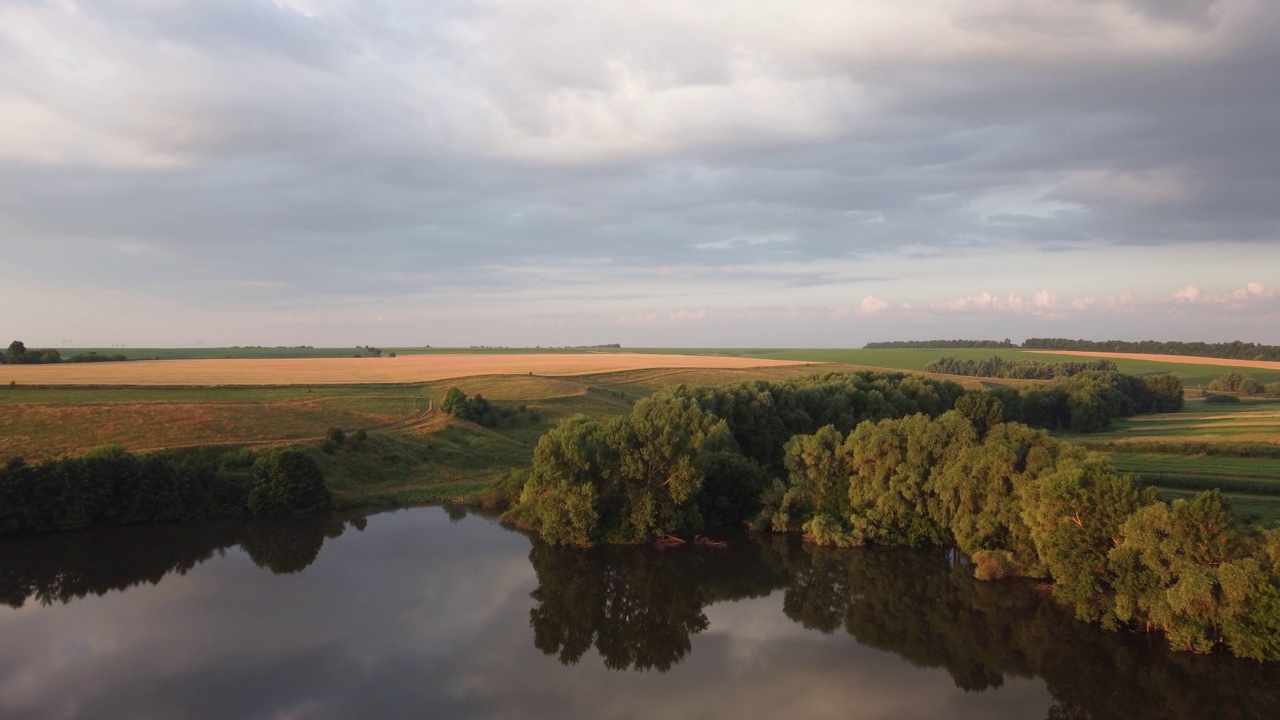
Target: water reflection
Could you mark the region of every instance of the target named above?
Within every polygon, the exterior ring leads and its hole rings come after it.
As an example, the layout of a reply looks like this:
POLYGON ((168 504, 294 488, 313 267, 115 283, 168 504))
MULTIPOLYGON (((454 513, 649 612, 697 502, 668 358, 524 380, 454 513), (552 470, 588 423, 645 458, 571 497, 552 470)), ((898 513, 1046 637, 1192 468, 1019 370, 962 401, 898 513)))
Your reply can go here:
POLYGON ((668 670, 690 652, 691 637, 707 629, 706 608, 713 603, 765 595, 781 587, 785 616, 804 627, 826 633, 844 631, 864 646, 889 651, 920 668, 943 668, 962 691, 979 692, 1000 688, 1008 677, 1043 678, 1055 700, 1048 718, 1255 718, 1280 716, 1280 668, 1221 656, 1203 657, 1168 652, 1161 637, 1108 633, 1074 620, 1046 591, 1026 582, 979 583, 949 550, 847 549, 806 547, 787 537, 737 538, 729 550, 683 548, 658 552, 649 548, 563 549, 536 543, 530 557, 539 582, 531 615, 535 646, 566 663, 576 663, 593 645, 609 669, 668 670))
POLYGON ((763 545, 744 542, 736 552, 687 548, 659 551, 649 547, 556 548, 535 540, 530 558, 540 585, 531 595, 539 604, 529 613, 536 648, 566 664, 576 664, 588 649, 596 648, 608 668, 667 671, 691 651, 691 636, 708 629, 708 621, 703 608, 717 601, 766 596, 786 583, 781 569, 764 565, 763 545))
POLYGON ((243 520, 172 524, 11 538, 0 541, 0 603, 19 609, 31 598, 43 605, 69 602, 91 595, 99 596, 145 583, 155 585, 170 573, 184 574, 196 566, 236 546, 243 548, 257 566, 278 574, 298 573, 315 561, 326 538, 338 538, 348 524, 362 528, 363 518, 346 519, 340 516, 315 516, 269 520, 243 520))
POLYGON ((946 552, 813 548, 781 536, 732 536, 729 548, 553 548, 476 517, 425 509, 366 518, 308 518, 282 522, 173 525, 0 541, 0 603, 0 631, 0 716, 8 718, 65 716, 104 717, 601 717, 986 717, 1234 719, 1280 717, 1280 667, 1167 652, 1159 638, 1106 633, 1074 621, 1041 590, 1028 583, 979 584, 946 552))

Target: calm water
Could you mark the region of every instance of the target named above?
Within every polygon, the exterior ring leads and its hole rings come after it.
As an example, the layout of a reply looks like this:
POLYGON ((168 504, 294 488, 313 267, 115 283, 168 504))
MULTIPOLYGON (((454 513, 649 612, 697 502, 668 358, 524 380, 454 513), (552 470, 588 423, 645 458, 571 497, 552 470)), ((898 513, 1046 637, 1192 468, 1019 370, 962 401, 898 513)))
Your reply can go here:
POLYGON ((0 717, 6 718, 453 718, 1196 718, 1280 718, 1280 669, 1253 663, 1168 653, 1155 638, 1105 633, 1071 621, 1041 592, 1025 584, 978 584, 945 552, 855 551, 808 548, 784 538, 733 537, 729 548, 653 548, 552 549, 484 518, 425 508, 357 519, 191 525, 0 540, 0 717))

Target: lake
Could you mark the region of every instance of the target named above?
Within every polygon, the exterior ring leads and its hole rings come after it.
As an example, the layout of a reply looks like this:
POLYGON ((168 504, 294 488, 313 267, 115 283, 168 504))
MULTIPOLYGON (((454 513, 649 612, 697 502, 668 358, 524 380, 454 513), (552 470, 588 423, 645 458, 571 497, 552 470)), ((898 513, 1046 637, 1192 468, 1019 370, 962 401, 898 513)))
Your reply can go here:
POLYGON ((961 558, 948 551, 812 548, 787 537, 731 535, 728 547, 554 549, 480 515, 440 508, 421 508, 366 516, 181 524, 0 540, 0 718, 24 718, 863 718, 1280 718, 1280 668, 1226 657, 1170 653, 1159 636, 1105 632, 1075 621, 1032 582, 976 583, 961 558))

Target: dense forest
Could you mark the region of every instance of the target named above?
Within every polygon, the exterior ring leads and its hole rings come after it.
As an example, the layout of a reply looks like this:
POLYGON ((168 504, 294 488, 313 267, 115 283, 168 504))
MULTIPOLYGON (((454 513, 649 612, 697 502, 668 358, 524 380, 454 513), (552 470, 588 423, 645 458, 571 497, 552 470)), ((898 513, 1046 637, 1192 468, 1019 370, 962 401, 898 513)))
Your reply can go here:
POLYGON ((30 466, 18 458, 0 468, 0 535, 246 515, 279 515, 327 510, 332 503, 320 469, 314 460, 299 448, 281 448, 258 455, 245 451, 208 450, 137 455, 112 446, 94 450, 79 458, 52 460, 30 466))
POLYGON ((1113 362, 1103 359, 1088 361, 1058 362, 1046 362, 1031 360, 1008 360, 994 355, 991 359, 984 360, 943 357, 928 364, 923 368, 924 372, 977 377, 1012 379, 1028 379, 1047 380, 1091 371, 1102 372, 1115 372, 1119 370, 1113 362))
POLYGON ((557 544, 632 543, 744 524, 759 529, 798 533, 817 545, 955 546, 972 559, 981 580, 1018 576, 1052 580, 1054 595, 1080 618, 1108 626, 1152 627, 1165 631, 1174 648, 1205 652, 1224 645, 1243 658, 1280 659, 1280 530, 1267 531, 1237 523, 1217 490, 1167 505, 1114 470, 1106 460, 1009 417, 1086 429, 1117 415, 1181 403, 1181 385, 1171 376, 1144 378, 1093 372, 1058 379, 1020 395, 1012 390, 966 393, 954 384, 895 374, 831 374, 783 383, 752 382, 716 388, 679 386, 637 403, 630 415, 599 421, 577 416, 560 424, 539 441, 517 503, 504 517, 557 544))

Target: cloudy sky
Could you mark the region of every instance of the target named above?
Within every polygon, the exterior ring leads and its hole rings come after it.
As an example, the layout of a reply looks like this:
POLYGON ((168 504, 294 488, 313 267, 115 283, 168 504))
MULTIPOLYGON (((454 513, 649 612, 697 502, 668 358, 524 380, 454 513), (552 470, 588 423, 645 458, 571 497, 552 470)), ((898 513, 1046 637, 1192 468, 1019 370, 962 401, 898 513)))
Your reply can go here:
POLYGON ((847 0, 843 2, 536 0, 7 0, 0 4, 0 330, 33 346, 248 344, 419 345, 856 346, 879 339, 1046 336, 1280 341, 1280 4, 1272 0, 847 0))

